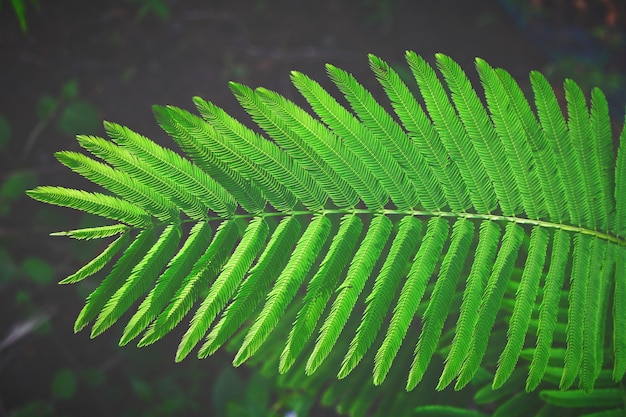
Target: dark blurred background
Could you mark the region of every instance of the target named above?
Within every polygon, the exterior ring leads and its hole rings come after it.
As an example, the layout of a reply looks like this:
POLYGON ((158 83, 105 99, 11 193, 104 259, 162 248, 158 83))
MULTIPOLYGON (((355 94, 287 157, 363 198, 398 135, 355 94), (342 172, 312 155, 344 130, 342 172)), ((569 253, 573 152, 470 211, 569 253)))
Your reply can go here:
POLYGON ((382 92, 368 68, 367 53, 374 53, 391 64, 402 74, 410 74, 403 58, 405 50, 413 50, 432 62, 435 52, 445 53, 460 63, 474 82, 473 59, 481 56, 493 66, 506 68, 528 91, 528 71, 539 70, 549 77, 558 92, 565 76, 575 79, 587 93, 592 86, 600 86, 608 97, 616 128, 621 128, 626 100, 626 3, 622 0, 484 0, 480 1, 340 0, 115 0, 94 2, 77 0, 1 1, 0 18, 0 416, 302 416, 332 415, 315 405, 314 393, 282 391, 248 368, 232 371, 228 352, 200 361, 192 357, 177 365, 173 359, 182 328, 157 345, 143 349, 116 346, 122 329, 119 324, 93 341, 87 331, 73 335, 73 322, 94 285, 90 280, 73 286, 56 285, 103 249, 96 243, 49 237, 49 232, 99 224, 97 219, 38 204, 24 196, 24 190, 43 184, 90 187, 55 161, 53 151, 79 149, 73 137, 78 133, 105 135, 100 121, 105 119, 125 125, 170 147, 171 143, 153 120, 151 104, 170 104, 193 110, 191 99, 195 94, 215 103, 251 125, 228 90, 228 80, 276 90, 291 99, 300 101, 289 81, 289 70, 299 70, 326 84, 323 65, 328 62, 350 71, 377 96, 382 92))

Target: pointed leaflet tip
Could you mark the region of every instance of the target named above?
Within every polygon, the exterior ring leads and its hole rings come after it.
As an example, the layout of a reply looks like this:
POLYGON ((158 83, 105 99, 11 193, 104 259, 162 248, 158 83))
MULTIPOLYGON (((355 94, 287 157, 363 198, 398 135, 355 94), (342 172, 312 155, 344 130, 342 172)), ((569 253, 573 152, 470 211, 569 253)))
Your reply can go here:
POLYGON ((243 91, 248 88, 244 85, 240 83, 233 81, 229 81, 228 84, 229 88, 233 94, 237 95, 237 94, 242 92, 243 91))
MULTIPOLYGON (((71 236, 71 233, 68 231, 59 231, 57 232, 53 232, 48 235, 50 236, 71 236)), ((28 190, 26 193, 28 194, 28 190)))
POLYGON ((390 67, 385 61, 373 54, 369 54, 368 56, 369 64, 370 62, 370 67, 375 71, 388 71, 390 67))
POLYGON ((479 57, 476 57, 475 59, 475 63, 476 67, 480 67, 489 66, 489 64, 483 59, 479 57))
POLYGON ((115 124, 112 122, 105 120, 103 120, 103 126, 106 131, 107 131, 112 128, 115 124))
POLYGON ((104 120, 103 123, 104 128, 107 134, 115 141, 119 139, 120 133, 124 131, 124 127, 116 123, 111 122, 104 120))

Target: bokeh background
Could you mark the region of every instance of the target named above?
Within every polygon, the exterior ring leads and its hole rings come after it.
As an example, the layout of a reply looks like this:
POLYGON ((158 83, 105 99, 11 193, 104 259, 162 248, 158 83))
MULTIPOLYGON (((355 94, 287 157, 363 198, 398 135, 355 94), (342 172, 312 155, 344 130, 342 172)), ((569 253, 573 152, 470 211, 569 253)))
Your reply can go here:
POLYGON ((152 118, 151 104, 170 104, 193 111, 192 96, 208 99, 252 126, 226 87, 229 80, 276 90, 296 102, 301 102, 289 81, 289 70, 300 70, 334 91, 324 75, 324 64, 328 62, 350 71, 378 97, 382 93, 367 65, 367 53, 373 53, 389 62, 402 74, 410 73, 403 59, 405 50, 413 50, 432 62, 436 52, 445 53, 460 63, 474 82, 473 59, 480 56, 495 67, 504 67, 528 90, 528 71, 539 70, 549 77, 558 92, 564 77, 574 78, 587 93, 592 86, 600 86, 607 95, 616 129, 621 128, 626 100, 626 3, 622 0, 482 0, 478 1, 364 0, 111 0, 94 2, 78 0, 0 1, 0 417, 69 416, 328 416, 334 412, 317 406, 314 393, 280 389, 249 368, 232 370, 228 352, 200 362, 192 357, 177 365, 172 361, 182 328, 155 346, 141 349, 116 346, 122 327, 116 326, 93 341, 87 331, 73 335, 73 322, 94 284, 89 281, 73 286, 60 286, 55 283, 72 273, 103 248, 95 244, 50 237, 49 232, 97 224, 98 219, 38 204, 24 196, 24 190, 43 184, 90 187, 54 160, 53 151, 79 149, 73 137, 78 133, 104 135, 102 119, 123 124, 167 146, 171 144, 152 118), (24 5, 15 13, 12 4, 24 5))

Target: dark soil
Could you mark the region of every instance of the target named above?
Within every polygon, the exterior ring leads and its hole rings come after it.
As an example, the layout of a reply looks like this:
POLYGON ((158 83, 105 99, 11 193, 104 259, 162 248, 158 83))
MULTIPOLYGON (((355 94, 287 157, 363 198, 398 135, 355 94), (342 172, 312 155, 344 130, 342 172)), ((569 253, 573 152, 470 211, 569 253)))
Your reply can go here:
MULTIPOLYGON (((402 65, 405 50, 413 50, 430 60, 440 51, 458 61, 474 81, 473 61, 476 56, 486 59, 491 65, 505 68, 526 88, 528 71, 555 69, 554 53, 542 41, 542 32, 520 24, 519 15, 507 11, 499 1, 438 1, 256 0, 181 0, 168 2, 171 17, 163 20, 151 14, 137 20, 137 3, 121 1, 40 0, 40 12, 29 9, 27 34, 21 33, 7 1, 0 13, 0 112, 12 123, 13 139, 0 154, 0 181, 16 170, 34 171, 40 184, 76 184, 77 178, 57 163, 52 154, 57 150, 79 149, 74 139, 50 124, 36 135, 38 102, 43 94, 57 94, 64 83, 73 79, 78 81, 80 97, 96 106, 101 118, 123 124, 168 146, 172 146, 152 117, 151 104, 169 104, 193 110, 192 96, 202 96, 249 123, 228 90, 227 81, 232 80, 275 90, 294 100, 299 100, 289 81, 289 70, 299 70, 326 84, 323 64, 330 62, 351 72, 377 95, 381 92, 368 68, 367 53, 373 53, 393 64, 402 65), (378 7, 386 4, 391 6, 388 13, 378 7)), ((37 312, 50 312, 52 332, 28 335, 0 353, 0 416, 7 415, 35 399, 51 400, 56 414, 68 416, 167 415, 146 413, 151 402, 140 396, 133 379, 137 374, 145 381, 162 381, 165 375, 180 374, 181 387, 191 383, 193 370, 200 370, 208 384, 230 358, 225 355, 199 362, 191 357, 181 364, 172 363, 179 334, 172 335, 160 346, 140 350, 115 346, 122 329, 119 325, 91 342, 86 331, 73 335, 73 321, 83 305, 73 288, 50 285, 43 286, 17 280, 0 287, 0 341, 15 324, 37 312), (106 385, 92 388, 80 381, 78 395, 71 400, 52 399, 49 384, 57 369, 67 367, 80 374, 89 369, 98 369, 106 375, 106 385), (27 310, 15 300, 22 290, 32 295, 33 307, 27 310)), ((59 227, 37 221, 36 215, 41 205, 24 197, 17 201, 9 217, 0 217, 0 244, 6 247, 17 264, 29 256, 39 256, 54 266, 57 281, 75 271, 82 264, 65 240, 46 236, 59 227)), ((199 410, 184 415, 210 415, 210 385, 194 396, 199 410)), ((612 46, 608 67, 623 74, 625 65, 612 46)), ((71 227, 79 221, 63 210, 64 221, 71 227)), ((603 23, 604 11, 600 11, 591 23, 603 23)), ((576 18, 568 18, 563 24, 577 24, 576 18)), ((624 103, 616 96, 617 109, 624 103)), ((104 135, 103 129, 92 133, 104 135)))

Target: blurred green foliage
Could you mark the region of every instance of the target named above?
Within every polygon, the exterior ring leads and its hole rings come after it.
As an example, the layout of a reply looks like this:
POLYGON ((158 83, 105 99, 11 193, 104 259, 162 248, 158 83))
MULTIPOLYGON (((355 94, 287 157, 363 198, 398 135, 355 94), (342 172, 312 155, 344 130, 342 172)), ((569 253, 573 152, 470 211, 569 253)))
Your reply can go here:
MULTIPOLYGON (((27 20, 26 22, 27 7, 26 0, 10 0, 12 7, 20 25, 21 30, 25 33, 27 30, 27 20)), ((38 10, 39 8, 39 4, 38 0, 30 0, 31 6, 38 10)), ((0 8, 2 8, 4 1, 0 0, 0 8)))

